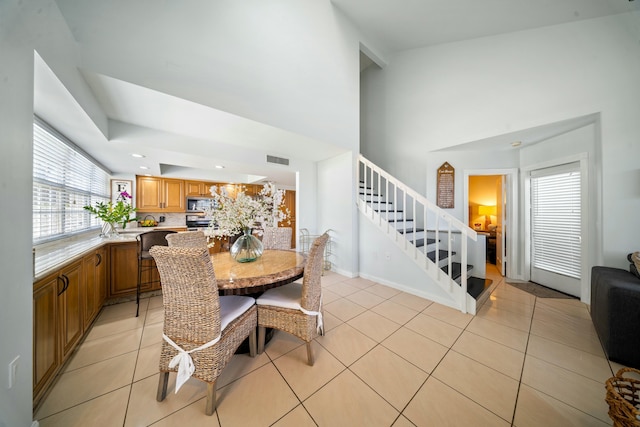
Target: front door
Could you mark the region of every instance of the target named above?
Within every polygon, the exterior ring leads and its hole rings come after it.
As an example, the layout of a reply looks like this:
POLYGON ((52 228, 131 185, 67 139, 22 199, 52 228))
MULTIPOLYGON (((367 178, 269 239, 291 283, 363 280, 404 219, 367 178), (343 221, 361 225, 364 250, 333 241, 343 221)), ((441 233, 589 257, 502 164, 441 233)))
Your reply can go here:
POLYGON ((582 260, 582 207, 580 162, 530 171, 531 191, 531 281, 579 297, 580 291, 582 260))

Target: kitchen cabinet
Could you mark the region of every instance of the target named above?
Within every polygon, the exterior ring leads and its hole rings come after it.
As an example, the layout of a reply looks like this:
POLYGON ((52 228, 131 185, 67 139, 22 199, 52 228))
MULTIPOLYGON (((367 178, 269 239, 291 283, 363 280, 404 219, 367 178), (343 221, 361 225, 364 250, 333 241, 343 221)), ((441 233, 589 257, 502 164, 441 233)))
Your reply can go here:
POLYGON ((295 249, 296 247, 296 238, 295 234, 296 226, 296 192, 292 190, 285 190, 283 205, 289 210, 289 216, 288 221, 283 221, 278 224, 281 227, 291 227, 293 231, 292 236, 291 247, 295 249))
POLYGON ((213 182, 193 181, 185 181, 185 190, 187 196, 200 197, 211 197, 210 187, 218 183, 213 182))
POLYGON ((58 287, 63 288, 63 279, 56 273, 39 281, 34 285, 33 304, 33 389, 34 401, 39 400, 45 387, 55 375, 60 363, 60 357, 57 331, 58 311, 57 297, 58 287))
MULTIPOLYGON (((138 270, 137 257, 137 242, 125 242, 127 243, 112 244, 109 250, 110 264, 110 275, 109 298, 127 295, 135 295, 136 291, 138 270)), ((141 292, 144 292, 161 289, 157 268, 154 267, 143 271, 141 292)))
POLYGON ((81 301, 81 287, 84 281, 82 260, 78 260, 40 280, 34 284, 33 303, 33 384, 34 402, 39 401, 47 387, 81 338, 83 334, 83 311, 81 301))
POLYGON ((139 212, 185 212, 185 183, 183 180, 162 178, 157 177, 137 176, 136 185, 137 194, 136 203, 139 212))
POLYGON ((60 330, 62 359, 64 360, 82 336, 83 332, 82 304, 81 297, 81 288, 83 280, 82 271, 82 262, 78 261, 59 271, 60 275, 67 284, 59 292, 58 299, 60 319, 60 330))
POLYGON ((105 247, 102 247, 83 257, 84 286, 83 289, 83 331, 87 330, 100 311, 106 299, 107 291, 107 251, 105 247))

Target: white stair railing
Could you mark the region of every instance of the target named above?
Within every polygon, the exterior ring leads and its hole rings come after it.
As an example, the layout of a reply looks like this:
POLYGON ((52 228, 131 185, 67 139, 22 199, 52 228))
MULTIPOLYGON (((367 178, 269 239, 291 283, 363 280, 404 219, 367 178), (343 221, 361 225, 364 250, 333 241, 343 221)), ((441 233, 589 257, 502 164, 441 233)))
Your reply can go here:
POLYGON ((431 202, 421 195, 361 155, 358 158, 358 177, 359 187, 358 207, 366 216, 384 232, 415 262, 422 268, 447 292, 457 298, 461 312, 467 313, 467 281, 468 249, 467 238, 477 241, 477 233, 462 222, 431 202), (459 252, 460 260, 460 285, 455 281, 452 257, 454 253, 453 249, 454 235, 461 235, 459 252), (435 242, 435 258, 433 262, 427 255, 427 248, 428 235, 433 235, 435 242), (418 232, 423 229, 424 252, 417 246, 418 232), (446 271, 441 268, 441 250, 446 250, 446 271), (447 244, 442 246, 443 235, 447 244), (409 233, 413 239, 408 238, 409 233))

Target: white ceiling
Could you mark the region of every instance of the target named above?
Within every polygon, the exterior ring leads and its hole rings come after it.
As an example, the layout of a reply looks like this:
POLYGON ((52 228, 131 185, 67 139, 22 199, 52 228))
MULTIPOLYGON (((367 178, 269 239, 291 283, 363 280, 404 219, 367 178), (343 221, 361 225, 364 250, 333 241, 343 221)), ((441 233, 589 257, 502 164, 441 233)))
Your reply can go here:
POLYGON ((403 50, 530 29, 611 15, 640 9, 640 1, 617 0, 442 0, 331 0, 360 30, 377 45, 371 47, 381 49, 388 53, 403 50))
MULTIPOLYGON (((35 110, 38 115, 75 141, 87 152, 117 174, 149 174, 187 178, 242 182, 273 181, 285 186, 295 187, 295 166, 272 165, 265 162, 266 154, 303 161, 316 161, 332 157, 342 152, 338 147, 186 100, 83 69, 83 76, 109 119, 108 136, 99 131, 43 61, 36 58, 35 110), (133 159, 132 152, 145 155, 145 159, 133 159), (225 165, 224 170, 215 169, 215 165, 225 165)), ((331 0, 375 45, 375 49, 388 55, 396 51, 593 18, 640 8, 640 1, 616 0, 457 0, 331 0)), ((84 28, 82 20, 71 12, 75 9, 66 4, 61 10, 71 29, 91 33, 91 28, 84 28)), ((505 141, 528 138, 534 140, 544 133, 557 132, 551 129, 538 129, 528 134, 503 136, 505 141)), ((152 23, 153 9, 143 11, 152 23)), ((562 130, 575 125, 564 123, 562 130)))

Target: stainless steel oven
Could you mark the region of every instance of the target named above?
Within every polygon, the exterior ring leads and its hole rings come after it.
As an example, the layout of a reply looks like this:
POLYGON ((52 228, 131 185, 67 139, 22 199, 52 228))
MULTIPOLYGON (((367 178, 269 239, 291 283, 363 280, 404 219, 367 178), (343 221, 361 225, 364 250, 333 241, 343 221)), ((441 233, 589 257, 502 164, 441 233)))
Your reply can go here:
POLYGON ((186 215, 186 225, 188 231, 195 231, 202 230, 206 229, 209 225, 212 218, 205 216, 204 212, 200 214, 190 214, 186 215))

